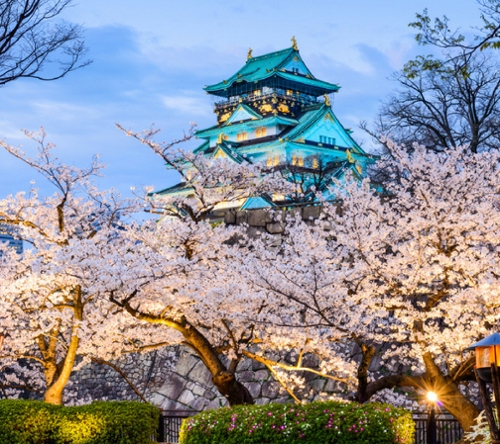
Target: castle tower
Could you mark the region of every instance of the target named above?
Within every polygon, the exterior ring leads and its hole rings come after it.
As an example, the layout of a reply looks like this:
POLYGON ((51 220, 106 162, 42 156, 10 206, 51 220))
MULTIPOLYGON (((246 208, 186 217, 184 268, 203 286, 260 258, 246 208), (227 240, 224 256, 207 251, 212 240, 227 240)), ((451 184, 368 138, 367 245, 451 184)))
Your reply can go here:
MULTIPOLYGON (((196 137, 204 142, 193 152, 214 158, 225 157, 239 163, 246 162, 261 162, 270 169, 280 169, 289 180, 300 182, 303 189, 303 202, 292 202, 290 196, 275 195, 271 196, 253 196, 233 205, 239 209, 248 209, 289 206, 297 204, 313 204, 315 200, 311 187, 328 193, 328 186, 333 178, 341 180, 349 170, 360 179, 366 172, 366 167, 374 161, 373 156, 366 154, 350 135, 351 131, 343 127, 332 110, 330 97, 339 91, 340 86, 317 79, 306 66, 301 57, 294 38, 292 47, 279 51, 254 57, 250 49, 244 66, 229 78, 204 88, 207 93, 214 96, 217 123, 213 126, 196 132, 196 137)), ((154 193, 158 195, 176 194, 180 191, 179 185, 154 193)))

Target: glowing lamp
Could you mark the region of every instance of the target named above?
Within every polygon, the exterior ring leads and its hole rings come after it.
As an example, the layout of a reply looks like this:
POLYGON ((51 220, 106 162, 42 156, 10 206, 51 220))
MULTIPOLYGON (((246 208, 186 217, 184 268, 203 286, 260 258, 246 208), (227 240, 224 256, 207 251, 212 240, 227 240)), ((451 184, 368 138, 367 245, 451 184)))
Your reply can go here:
POLYGON ((493 333, 493 334, 470 346, 465 350, 475 350, 476 362, 475 368, 480 378, 486 382, 492 383, 492 375, 491 366, 496 363, 497 366, 500 367, 500 333, 493 333))
POLYGON ((429 391, 426 396, 427 396, 428 401, 432 403, 436 403, 438 401, 438 397, 436 393, 431 391, 429 391))

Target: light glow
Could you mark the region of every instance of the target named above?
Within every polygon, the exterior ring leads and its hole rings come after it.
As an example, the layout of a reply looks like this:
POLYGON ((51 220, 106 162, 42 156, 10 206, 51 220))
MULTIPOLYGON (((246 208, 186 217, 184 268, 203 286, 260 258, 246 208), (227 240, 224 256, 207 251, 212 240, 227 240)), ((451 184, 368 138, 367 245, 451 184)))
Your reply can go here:
POLYGON ((428 401, 432 402, 434 403, 438 401, 438 397, 436 393, 431 391, 427 392, 427 397, 428 401))

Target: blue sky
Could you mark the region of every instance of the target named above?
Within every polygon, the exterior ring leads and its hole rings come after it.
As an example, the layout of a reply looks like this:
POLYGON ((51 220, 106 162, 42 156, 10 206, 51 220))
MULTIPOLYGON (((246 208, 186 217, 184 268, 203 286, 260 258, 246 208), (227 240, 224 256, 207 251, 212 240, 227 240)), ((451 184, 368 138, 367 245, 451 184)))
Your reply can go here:
MULTIPOLYGON (((291 46, 291 37, 295 35, 303 59, 316 77, 342 86, 334 101, 334 111, 345 126, 353 129, 356 140, 368 148, 371 140, 358 128, 360 121, 373 121, 382 100, 397 86, 388 78, 410 58, 427 49, 416 47, 413 29, 406 26, 427 6, 431 16, 447 15, 453 26, 461 26, 464 33, 481 23, 475 0, 381 0, 377 2, 365 0, 340 1, 336 0, 254 0, 250 1, 190 0, 79 0, 63 14, 66 20, 82 24, 86 29, 85 35, 92 64, 57 81, 45 82, 27 79, 19 80, 0 88, 0 137, 15 145, 23 144, 25 150, 31 153, 33 148, 20 129, 36 130, 42 125, 48 134, 47 139, 57 144, 56 154, 64 162, 86 166, 94 154, 99 153, 102 161, 109 165, 99 184, 105 188, 113 187, 128 196, 130 187, 153 185, 157 190, 176 182, 176 177, 165 170, 160 160, 137 142, 127 138, 115 127, 115 123, 139 131, 150 127, 152 123, 162 130, 159 139, 168 141, 180 137, 193 120, 202 128, 215 124, 211 100, 201 88, 228 77, 244 64, 249 46, 257 55, 291 46)), ((45 191, 49 191, 39 177, 18 161, 0 152, 0 197, 29 188, 32 179, 45 191)))

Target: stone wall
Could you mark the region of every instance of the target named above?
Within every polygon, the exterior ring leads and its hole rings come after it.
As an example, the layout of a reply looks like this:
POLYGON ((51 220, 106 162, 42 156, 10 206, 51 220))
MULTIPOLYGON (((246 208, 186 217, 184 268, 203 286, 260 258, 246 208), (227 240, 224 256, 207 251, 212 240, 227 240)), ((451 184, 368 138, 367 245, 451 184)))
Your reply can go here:
MULTIPOLYGON (((130 355, 113 362, 128 378, 146 400, 165 410, 202 410, 218 408, 227 404, 226 399, 220 395, 212 383, 210 374, 201 360, 184 347, 171 347, 141 355, 130 355)), ((107 365, 91 363, 72 375, 72 381, 65 390, 65 403, 88 403, 94 400, 140 400, 138 396, 120 374, 107 365)), ((237 373, 237 379, 247 387, 257 404, 276 402, 282 403, 291 401, 290 397, 272 377, 262 364, 248 359, 240 363, 237 373)), ((338 388, 333 381, 327 381, 309 373, 303 374, 306 385, 305 393, 309 393, 308 399, 316 399, 338 388)))
POLYGON ((282 234, 284 230, 284 225, 283 221, 285 217, 290 217, 294 218, 298 217, 307 222, 311 222, 320 217, 321 211, 321 206, 305 206, 303 207, 298 207, 288 210, 282 210, 270 211, 265 209, 261 209, 245 211, 227 211, 224 215, 224 222, 228 225, 240 225, 244 224, 248 225, 250 235, 265 231, 271 234, 282 234))

